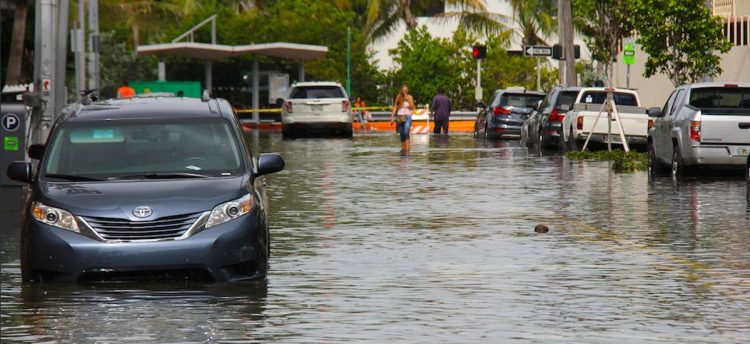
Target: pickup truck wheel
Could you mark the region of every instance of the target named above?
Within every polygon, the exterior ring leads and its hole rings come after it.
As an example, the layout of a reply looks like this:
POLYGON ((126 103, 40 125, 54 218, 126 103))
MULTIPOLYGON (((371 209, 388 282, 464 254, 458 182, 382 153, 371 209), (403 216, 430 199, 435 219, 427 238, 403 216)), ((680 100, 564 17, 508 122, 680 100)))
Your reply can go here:
POLYGON ((648 168, 649 170, 649 174, 653 176, 661 175, 663 172, 663 167, 656 157, 655 149, 650 142, 648 145, 648 150, 649 164, 648 168))
POLYGON ((569 132, 567 145, 567 149, 570 151, 578 151, 578 144, 577 140, 574 136, 574 131, 572 127, 571 127, 569 132))
POLYGON ((672 168, 671 173, 673 181, 679 181, 683 179, 685 174, 685 169, 679 147, 675 146, 673 150, 672 164, 672 168))

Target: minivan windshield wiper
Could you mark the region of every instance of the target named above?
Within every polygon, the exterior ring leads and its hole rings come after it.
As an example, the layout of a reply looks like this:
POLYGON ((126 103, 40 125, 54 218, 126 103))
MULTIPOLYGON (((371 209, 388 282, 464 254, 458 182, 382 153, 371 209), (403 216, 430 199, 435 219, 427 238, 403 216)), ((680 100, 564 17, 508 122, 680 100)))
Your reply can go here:
POLYGON ((72 181, 101 181, 105 180, 105 179, 94 177, 80 175, 58 174, 45 174, 44 177, 47 178, 51 178, 62 179, 72 181))
POLYGON ((153 173, 137 174, 118 176, 109 178, 110 180, 125 179, 168 179, 191 178, 205 178, 209 177, 208 175, 192 173, 174 172, 167 173, 153 173))

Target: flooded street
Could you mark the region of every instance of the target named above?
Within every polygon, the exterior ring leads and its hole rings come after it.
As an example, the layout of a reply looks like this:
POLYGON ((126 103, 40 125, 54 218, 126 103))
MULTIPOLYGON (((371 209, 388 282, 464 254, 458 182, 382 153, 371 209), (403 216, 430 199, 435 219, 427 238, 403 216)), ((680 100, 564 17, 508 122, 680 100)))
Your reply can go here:
POLYGON ((615 174, 605 162, 572 162, 557 154, 541 156, 520 146, 517 141, 481 142, 466 134, 440 137, 414 136, 411 156, 400 156, 397 137, 390 134, 356 135, 354 140, 324 139, 282 140, 280 134, 253 134, 255 152, 280 152, 288 163, 285 170, 267 178, 271 220, 271 265, 266 283, 204 284, 181 282, 142 285, 136 284, 21 284, 18 249, 20 218, 12 189, 2 188, 2 342, 124 343, 249 342, 385 342, 678 343, 750 343, 750 209, 747 183, 741 178, 694 179, 676 186, 666 177, 649 182, 648 173, 615 174), (541 223, 551 226, 548 234, 534 234, 534 225, 541 223))

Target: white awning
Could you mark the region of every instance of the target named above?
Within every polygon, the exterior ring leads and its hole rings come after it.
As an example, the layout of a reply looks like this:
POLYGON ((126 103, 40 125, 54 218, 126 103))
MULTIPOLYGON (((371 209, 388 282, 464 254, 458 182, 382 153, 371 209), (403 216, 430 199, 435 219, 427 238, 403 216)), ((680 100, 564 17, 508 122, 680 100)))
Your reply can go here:
POLYGON ((140 56, 155 54, 170 54, 189 57, 206 60, 214 60, 227 57, 249 54, 256 54, 294 60, 304 61, 323 58, 329 49, 324 46, 280 42, 233 46, 203 43, 185 42, 180 42, 176 43, 169 43, 137 46, 137 54, 140 56))

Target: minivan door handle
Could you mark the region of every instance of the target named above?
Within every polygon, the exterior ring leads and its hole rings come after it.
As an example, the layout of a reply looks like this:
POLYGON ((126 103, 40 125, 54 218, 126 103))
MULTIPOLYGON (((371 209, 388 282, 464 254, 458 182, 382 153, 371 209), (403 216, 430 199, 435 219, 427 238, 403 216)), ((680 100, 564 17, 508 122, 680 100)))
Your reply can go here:
POLYGON ((743 123, 739 123, 738 125, 740 129, 750 129, 750 122, 747 122, 743 123))

